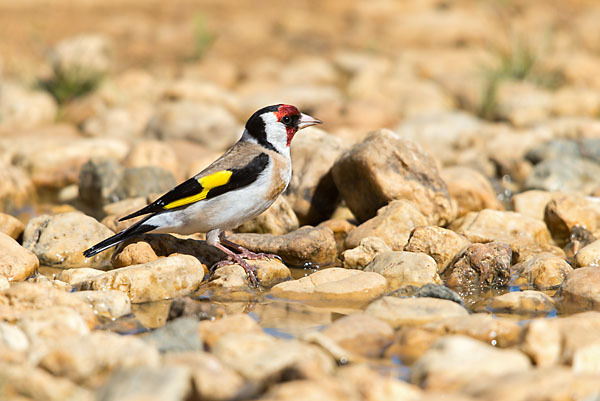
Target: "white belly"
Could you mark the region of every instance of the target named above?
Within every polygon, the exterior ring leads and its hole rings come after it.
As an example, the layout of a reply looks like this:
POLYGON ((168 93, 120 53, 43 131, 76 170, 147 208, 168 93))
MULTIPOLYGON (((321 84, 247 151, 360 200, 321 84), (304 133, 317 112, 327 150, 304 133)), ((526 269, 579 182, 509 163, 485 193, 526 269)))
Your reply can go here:
POLYGON ((270 207, 276 198, 267 200, 267 194, 269 190, 273 171, 270 165, 264 173, 260 175, 257 181, 249 186, 225 193, 214 198, 196 202, 186 208, 168 213, 159 214, 149 219, 145 224, 158 225, 157 229, 150 231, 156 233, 169 233, 190 234, 209 231, 217 228, 223 230, 232 229, 257 216, 270 207))

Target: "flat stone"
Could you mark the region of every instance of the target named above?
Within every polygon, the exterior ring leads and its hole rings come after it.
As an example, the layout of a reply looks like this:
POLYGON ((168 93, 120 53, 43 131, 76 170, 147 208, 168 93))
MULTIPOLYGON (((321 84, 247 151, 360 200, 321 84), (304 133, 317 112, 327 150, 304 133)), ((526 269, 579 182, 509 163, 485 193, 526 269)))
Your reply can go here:
POLYGON ((204 276, 204 269, 201 263, 194 257, 187 255, 174 255, 167 258, 162 258, 146 264, 129 266, 113 270, 94 277, 77 285, 79 290, 101 290, 114 289, 127 293, 132 303, 150 302, 185 295, 198 289, 204 276))
POLYGON ((297 280, 287 281, 274 286, 270 292, 271 296, 290 299, 300 299, 322 301, 332 301, 365 302, 381 295, 385 290, 387 285, 386 280, 383 276, 373 272, 365 272, 340 268, 331 268, 321 270, 308 276, 297 280))
POLYGON ((440 336, 451 334, 464 335, 478 340, 494 346, 498 346, 503 348, 513 346, 520 342, 523 331, 523 327, 516 322, 506 318, 494 317, 489 314, 483 313, 476 313, 466 316, 456 316, 444 318, 432 322, 420 327, 440 336))
POLYGON ((56 376, 65 377, 73 381, 86 384, 92 387, 97 387, 103 383, 110 374, 118 369, 146 366, 146 367, 159 366, 159 355, 156 349, 135 336, 123 336, 106 331, 96 331, 78 338, 68 338, 50 345, 40 360, 40 366, 56 376))
POLYGON ((231 333, 220 337, 211 352, 227 366, 237 371, 246 379, 255 382, 264 383, 279 379, 284 371, 298 378, 318 378, 333 373, 334 369, 334 360, 320 348, 297 340, 282 340, 263 334, 243 334, 231 333))
POLYGON ((88 280, 94 277, 104 273, 104 271, 102 270, 90 268, 74 268, 62 270, 58 275, 57 279, 72 285, 88 280))
POLYGON ((403 199, 413 202, 416 208, 427 217, 430 224, 443 225, 455 218, 446 184, 440 176, 435 160, 414 142, 398 135, 390 130, 382 129, 371 134, 364 140, 343 154, 335 163, 332 170, 334 179, 342 197, 357 218, 362 222, 374 217, 378 209, 393 200, 403 199), (351 188, 347 185, 348 181, 356 183, 351 188))
POLYGON ((212 349, 221 337, 229 333, 248 334, 259 334, 264 333, 258 323, 247 314, 243 313, 234 314, 226 316, 220 319, 212 320, 204 320, 199 323, 198 328, 198 332, 203 341, 209 349, 212 349))
POLYGON ((0 276, 4 276, 9 281, 23 281, 37 272, 39 265, 39 261, 35 254, 22 246, 10 236, 0 231, 0 247, 3 251, 0 255, 0 276))
POLYGON ((532 286, 538 289, 545 289, 554 288, 560 285, 564 281, 568 274, 573 271, 572 267, 563 259, 549 253, 540 253, 528 259, 527 261, 516 264, 510 269, 516 274, 517 278, 513 280, 512 284, 517 285, 532 286))
POLYGON ((524 313, 545 313, 550 312, 555 309, 555 304, 554 300, 544 293, 537 291, 526 290, 524 291, 517 291, 508 293, 494 297, 488 305, 488 308, 495 312, 524 313))
POLYGON ((363 270, 375 257, 378 254, 383 252, 392 251, 392 250, 381 238, 375 237, 366 237, 361 240, 358 247, 346 250, 341 255, 344 268, 363 270))
POLYGON ((459 316, 463 317, 468 315, 468 311, 463 307, 454 302, 435 298, 401 298, 386 296, 373 302, 366 308, 365 313, 387 322, 394 328, 398 328, 402 326, 420 326, 446 317, 459 316))
POLYGON ((0 232, 5 234, 16 240, 20 237, 24 230, 25 226, 21 221, 14 217, 8 214, 0 213, 0 232))
POLYGON ((101 268, 109 265, 111 252, 102 252, 91 258, 85 258, 82 253, 86 249, 113 235, 114 233, 91 217, 79 212, 69 212, 52 216, 44 215, 33 218, 28 222, 23 235, 23 246, 36 254, 42 264, 64 268, 83 267, 101 268))
POLYGON ((322 331, 323 335, 328 337, 344 348, 356 354, 371 358, 377 358, 381 356, 384 350, 392 341, 394 334, 393 330, 389 324, 372 316, 360 313, 345 316, 336 320, 322 331))
POLYGON ((422 252, 430 256, 436 261, 438 268, 438 273, 442 274, 459 253, 470 245, 470 241, 450 230, 441 227, 433 226, 422 226, 413 229, 404 248, 405 251, 414 252, 422 252))
POLYGON ((397 251, 395 252, 383 252, 378 254, 364 269, 365 272, 375 272, 380 274, 387 279, 388 290, 394 290, 409 285, 422 286, 429 283, 434 283, 441 284, 441 280, 437 273, 437 265, 432 257, 423 253, 418 253, 397 251))
POLYGON ((501 350, 468 337, 458 335, 444 336, 435 342, 430 349, 413 364, 411 374, 411 382, 427 389, 434 389, 448 391, 459 390, 474 381, 482 380, 489 377, 497 378, 510 373, 525 372, 531 368, 531 363, 526 355, 516 350, 501 350))
POLYGON ((411 233, 415 227, 424 226, 428 225, 427 218, 418 210, 416 206, 409 202, 404 200, 396 200, 381 208, 377 211, 377 215, 363 223, 351 231, 346 238, 345 245, 347 249, 358 247, 363 239, 369 237, 377 237, 382 239, 393 250, 403 250, 411 233))
POLYGON ((82 291, 74 292, 73 295, 89 304, 97 315, 113 319, 115 319, 131 313, 131 303, 127 295, 121 291, 113 290, 104 290, 102 291, 82 291))

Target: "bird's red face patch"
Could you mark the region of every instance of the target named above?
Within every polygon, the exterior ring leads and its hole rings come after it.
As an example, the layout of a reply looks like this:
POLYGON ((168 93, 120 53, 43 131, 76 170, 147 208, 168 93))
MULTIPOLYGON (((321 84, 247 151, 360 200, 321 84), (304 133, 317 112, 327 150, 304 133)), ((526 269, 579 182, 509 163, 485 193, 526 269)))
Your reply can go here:
POLYGON ((275 113, 277 117, 278 121, 284 124, 286 128, 287 138, 287 146, 289 147, 294 136, 298 130, 297 122, 300 118, 301 113, 299 111, 295 106, 282 104, 275 113))

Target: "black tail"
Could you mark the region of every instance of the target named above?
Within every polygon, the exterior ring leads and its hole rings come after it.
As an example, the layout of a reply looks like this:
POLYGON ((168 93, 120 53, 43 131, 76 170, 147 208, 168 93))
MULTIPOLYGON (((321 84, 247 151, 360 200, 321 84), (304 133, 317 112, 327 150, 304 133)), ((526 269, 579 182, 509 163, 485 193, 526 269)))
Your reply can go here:
POLYGON ((84 251, 83 255, 87 258, 91 257, 128 239, 137 235, 145 233, 152 230, 156 228, 156 226, 147 224, 143 224, 146 219, 145 219, 109 238, 104 240, 84 251))

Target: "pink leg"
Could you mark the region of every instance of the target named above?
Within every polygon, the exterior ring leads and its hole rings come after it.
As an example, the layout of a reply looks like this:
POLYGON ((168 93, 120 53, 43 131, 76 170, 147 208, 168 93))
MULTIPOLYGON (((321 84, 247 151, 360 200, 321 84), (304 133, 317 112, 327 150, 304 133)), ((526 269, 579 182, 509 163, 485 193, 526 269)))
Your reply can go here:
POLYGON ((256 268, 250 265, 243 259, 243 255, 233 252, 224 246, 220 243, 217 243, 212 245, 224 252, 228 255, 226 259, 213 265, 212 269, 216 269, 223 266, 233 264, 239 264, 245 271, 250 281, 252 287, 258 287, 258 282, 256 274, 256 268))
POLYGON ((273 254, 261 253, 255 253, 235 243, 224 238, 221 238, 221 243, 239 252, 239 256, 246 259, 253 260, 278 259, 276 260, 282 261, 281 257, 277 255, 273 254))

